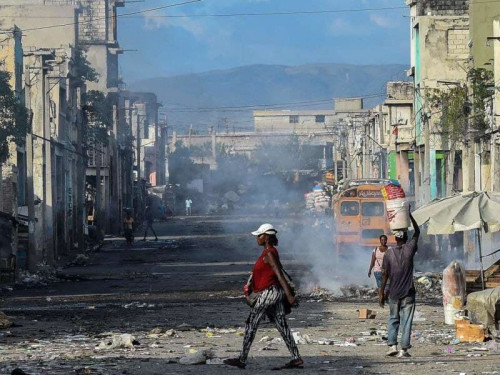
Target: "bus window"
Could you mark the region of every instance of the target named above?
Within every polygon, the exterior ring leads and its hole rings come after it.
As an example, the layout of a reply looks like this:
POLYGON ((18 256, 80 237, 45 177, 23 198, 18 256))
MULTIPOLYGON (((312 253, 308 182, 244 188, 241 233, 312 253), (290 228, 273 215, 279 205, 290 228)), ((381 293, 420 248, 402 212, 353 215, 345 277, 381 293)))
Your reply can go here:
POLYGON ((362 205, 362 216, 383 216, 384 212, 384 203, 382 202, 363 202, 362 205))
POLYGON ((379 238, 382 234, 383 236, 384 232, 383 229, 366 229, 362 231, 362 238, 364 239, 368 239, 379 238))
POLYGON ((358 202, 350 201, 346 201, 341 203, 341 215, 344 216, 357 216, 359 213, 359 207, 358 202))

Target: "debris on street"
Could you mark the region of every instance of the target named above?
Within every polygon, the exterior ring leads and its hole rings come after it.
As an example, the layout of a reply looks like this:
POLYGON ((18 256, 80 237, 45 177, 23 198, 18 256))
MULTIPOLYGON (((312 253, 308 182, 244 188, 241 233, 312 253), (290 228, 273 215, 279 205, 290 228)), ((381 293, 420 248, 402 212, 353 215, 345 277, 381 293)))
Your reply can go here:
POLYGON ((137 346, 141 344, 137 341, 135 337, 130 334, 122 334, 120 335, 114 335, 109 339, 102 341, 97 348, 101 349, 108 350, 120 348, 124 348, 133 349, 137 346))
POLYGON ((12 323, 7 315, 1 311, 0 312, 0 329, 3 329, 8 328, 12 326, 12 323))
POLYGON ((183 357, 179 360, 179 363, 183 365, 194 365, 205 364, 207 361, 207 359, 213 359, 214 355, 213 351, 210 349, 206 349, 208 350, 203 350, 194 352, 187 355, 183 357))

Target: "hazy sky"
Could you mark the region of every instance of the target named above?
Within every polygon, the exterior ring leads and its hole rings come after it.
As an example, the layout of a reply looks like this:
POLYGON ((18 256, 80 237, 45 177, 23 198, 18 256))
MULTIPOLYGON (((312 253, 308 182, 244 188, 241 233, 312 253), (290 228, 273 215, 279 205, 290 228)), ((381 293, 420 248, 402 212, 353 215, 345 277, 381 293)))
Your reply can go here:
MULTIPOLYGON (((271 64, 298 65, 308 63, 327 62, 363 64, 409 63, 409 11, 404 0, 205 0, 200 2, 155 11, 129 17, 121 17, 119 23, 119 40, 124 50, 139 50, 126 52, 121 57, 121 74, 128 83, 146 78, 221 69, 251 64, 271 64), (404 8, 374 11, 255 16, 169 18, 162 16, 221 14, 347 10, 369 8, 390 8, 394 7, 404 8)), ((120 14, 178 3, 187 0, 148 0, 131 4, 119 9, 120 14)))

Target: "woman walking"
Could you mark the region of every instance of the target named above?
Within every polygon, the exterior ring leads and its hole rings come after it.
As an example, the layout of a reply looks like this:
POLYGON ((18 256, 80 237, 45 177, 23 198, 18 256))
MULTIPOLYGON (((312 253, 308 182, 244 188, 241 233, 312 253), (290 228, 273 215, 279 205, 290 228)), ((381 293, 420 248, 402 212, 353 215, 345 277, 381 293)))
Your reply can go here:
POLYGON ((249 286, 254 293, 258 293, 257 299, 252 308, 246 323, 242 352, 239 357, 225 360, 225 364, 241 368, 245 368, 248 355, 260 322, 265 313, 271 322, 275 324, 292 356, 292 360, 279 369, 300 368, 304 365, 286 319, 284 305, 285 299, 291 306, 296 305, 297 301, 292 294, 291 289, 284 277, 277 249, 278 242, 276 229, 270 224, 264 224, 251 234, 257 237, 257 243, 264 248, 253 268, 251 285, 249 286))
POLYGON ((388 249, 387 244, 388 239, 386 235, 381 235, 379 238, 380 242, 380 246, 378 246, 372 251, 372 255, 368 273, 368 277, 371 277, 372 269, 377 284, 377 288, 380 289, 382 281, 382 266, 384 257, 388 249))
POLYGON ((134 232, 134 219, 130 210, 129 209, 126 211, 126 215, 123 222, 124 234, 126 241, 127 248, 130 247, 134 239, 133 230, 134 232))

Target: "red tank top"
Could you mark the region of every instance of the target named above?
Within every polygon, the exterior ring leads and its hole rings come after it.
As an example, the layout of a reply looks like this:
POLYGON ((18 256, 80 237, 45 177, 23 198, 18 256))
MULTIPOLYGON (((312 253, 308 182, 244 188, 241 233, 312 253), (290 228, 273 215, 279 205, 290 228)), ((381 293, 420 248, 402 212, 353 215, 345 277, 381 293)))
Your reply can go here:
POLYGON ((267 263, 264 262, 264 258, 267 254, 271 252, 275 257, 279 265, 279 254, 276 248, 269 248, 264 250, 258 259, 254 266, 253 271, 253 292, 259 292, 266 289, 271 286, 276 285, 280 285, 277 277, 271 266, 267 263))

